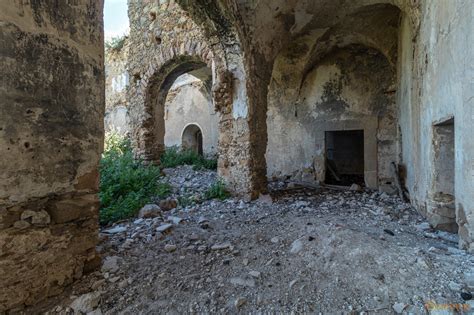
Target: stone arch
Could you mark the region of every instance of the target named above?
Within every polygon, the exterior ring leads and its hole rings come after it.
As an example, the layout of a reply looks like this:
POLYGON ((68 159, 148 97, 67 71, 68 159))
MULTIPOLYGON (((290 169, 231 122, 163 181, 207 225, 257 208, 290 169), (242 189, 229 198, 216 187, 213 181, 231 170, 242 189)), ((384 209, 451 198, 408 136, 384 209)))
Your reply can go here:
POLYGON ((164 137, 165 131, 164 112, 166 99, 169 89, 177 78, 181 75, 207 66, 206 64, 197 58, 188 56, 181 56, 173 60, 163 66, 151 79, 148 86, 145 101, 145 111, 149 114, 148 119, 144 121, 142 127, 147 130, 145 134, 144 143, 145 147, 143 148, 145 153, 144 158, 149 161, 157 162, 164 151, 164 137))
POLYGON ((164 47, 161 50, 161 54, 155 59, 155 63, 149 66, 147 71, 143 75, 139 74, 134 74, 135 80, 128 94, 129 99, 133 100, 131 111, 133 132, 132 133, 136 154, 147 161, 157 163, 164 150, 164 109, 167 94, 174 81, 182 74, 208 67, 212 73, 211 86, 220 75, 215 73, 216 64, 220 64, 214 56, 213 52, 207 47, 191 39, 187 42, 170 44, 168 48, 164 47))

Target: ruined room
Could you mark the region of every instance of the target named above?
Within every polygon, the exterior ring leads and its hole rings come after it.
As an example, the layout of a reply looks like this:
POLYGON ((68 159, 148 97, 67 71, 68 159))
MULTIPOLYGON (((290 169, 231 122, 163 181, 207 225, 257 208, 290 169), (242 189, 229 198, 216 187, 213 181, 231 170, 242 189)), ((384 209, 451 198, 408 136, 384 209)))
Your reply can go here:
POLYGON ((470 0, 92 0, 46 1, 7 0, 0 2, 0 70, 2 74, 0 108, 0 314, 336 313, 353 314, 469 314, 474 312, 474 37, 474 3, 470 0))

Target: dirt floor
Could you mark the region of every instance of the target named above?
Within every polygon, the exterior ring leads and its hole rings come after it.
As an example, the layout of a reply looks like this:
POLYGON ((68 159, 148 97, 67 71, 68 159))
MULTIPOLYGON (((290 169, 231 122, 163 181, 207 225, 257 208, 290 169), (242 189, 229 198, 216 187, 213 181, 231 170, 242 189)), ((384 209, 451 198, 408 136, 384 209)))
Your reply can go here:
MULTIPOLYGON (((102 230, 99 249, 105 262, 101 272, 90 274, 71 288, 66 298, 48 313, 72 313, 71 305, 77 312, 96 314, 152 314, 281 312, 286 313, 348 313, 385 314, 407 312, 424 314, 427 306, 437 310, 457 307, 461 313, 469 314, 473 301, 466 301, 474 288, 474 257, 456 248, 457 235, 432 231, 422 218, 410 205, 401 203, 398 197, 372 192, 361 192, 298 188, 283 182, 275 182, 271 194, 251 203, 232 198, 222 202, 214 200, 162 212, 155 218, 130 220, 102 230)), ((166 171, 166 180, 174 186, 174 197, 186 196, 186 200, 202 198, 203 193, 216 179, 215 173, 208 171, 193 171, 191 167, 181 167, 166 171)))

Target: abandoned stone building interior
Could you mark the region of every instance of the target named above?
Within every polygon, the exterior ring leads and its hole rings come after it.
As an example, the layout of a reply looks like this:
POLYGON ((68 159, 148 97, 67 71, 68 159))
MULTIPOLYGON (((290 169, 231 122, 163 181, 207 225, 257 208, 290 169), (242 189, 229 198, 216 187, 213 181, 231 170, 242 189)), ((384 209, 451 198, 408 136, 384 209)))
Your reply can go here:
MULTIPOLYGON (((432 268, 425 278, 445 279, 434 270, 444 263, 420 263, 419 253, 428 235, 449 235, 456 240, 449 249, 458 253, 446 266, 456 268, 448 290, 461 293, 469 308, 474 290, 474 22, 474 0, 128 0, 130 31, 121 49, 104 50, 103 0, 45 1, 6 0, 0 2, 0 67, 2 75, 0 105, 0 312, 35 312, 41 303, 66 294, 68 289, 102 268, 105 247, 114 247, 114 258, 127 251, 118 245, 115 232, 107 234, 99 224, 99 168, 106 133, 117 133, 131 139, 134 155, 150 165, 158 165, 167 147, 189 149, 209 158, 217 158, 217 174, 205 173, 223 183, 232 196, 228 201, 208 201, 209 217, 250 209, 241 226, 260 223, 273 212, 286 216, 285 199, 304 204, 311 191, 323 191, 313 196, 325 196, 328 189, 338 196, 373 196, 381 196, 413 210, 412 223, 401 215, 389 225, 396 230, 401 219, 410 227, 426 220, 430 230, 409 245, 392 244, 395 252, 414 247, 415 268, 432 268), (268 207, 253 220, 251 208, 268 207), (280 197, 296 190, 306 191, 299 197, 280 197)), ((232 290, 233 303, 222 302, 209 291, 209 297, 198 299, 216 301, 215 312, 290 310, 266 308, 266 297, 240 296, 232 290)), ((119 299, 117 294, 101 304, 109 313, 157 313, 157 308, 112 308, 116 306, 146 303, 119 299)), ((236 243, 210 246, 209 252, 228 250, 232 259, 217 255, 220 269, 238 259, 251 260, 236 243)), ((276 221, 264 228, 256 224, 252 231, 224 234, 252 236, 253 247, 265 247, 259 238, 278 229, 276 221)), ((356 222, 365 207, 359 206, 339 223, 328 219, 329 237, 337 237, 352 218, 356 222)), ((255 271, 251 279, 231 278, 231 284, 251 291, 267 279, 255 271)), ((317 266, 314 253, 288 264, 294 269, 305 261, 310 268, 327 269, 332 258, 317 266)), ((284 225, 299 240, 316 223, 297 225, 296 220, 284 225)), ((391 299, 389 309, 372 308, 382 314, 407 312, 410 302, 400 305, 391 299)), ((274 286, 266 285, 280 305, 297 303, 274 286)), ((183 254, 161 260, 163 270, 190 260, 183 254)), ((168 304, 161 312, 206 312, 201 309, 168 304)), ((400 272, 406 279, 419 275, 421 289, 425 272, 414 268, 413 274, 400 272)), ((331 307, 299 310, 352 311, 334 303, 331 307)), ((310 211, 325 211, 324 204, 295 216, 321 217, 310 211)), ((367 250, 363 245, 387 240, 376 237, 359 243, 359 253, 367 250)), ((150 281, 163 282, 165 271, 154 270, 150 281)), ((156 250, 167 257, 174 251, 170 244, 156 250)), ((271 265, 277 262, 260 253, 254 256, 271 265)), ((291 254, 301 255, 297 241, 291 243, 291 254)), ((231 230, 232 218, 222 221, 222 230, 231 230)), ((285 243, 269 236, 271 246, 285 243)), ((213 264, 212 259, 200 262, 204 269, 213 264)), ((135 285, 130 276, 121 289, 135 285)), ((196 244, 196 257, 205 255, 203 250, 196 244)), ((187 174, 177 187, 196 176, 187 174)), ((173 211, 188 211, 189 207, 183 204, 173 211)), ((316 239, 324 245, 322 227, 316 239)), ((395 232, 382 228, 387 238, 395 232)), ((162 170, 168 177, 178 171, 162 170)), ((201 289, 214 281, 204 279, 201 289)), ((202 227, 204 214, 196 214, 202 227)), ((346 240, 336 242, 342 251, 346 240)), ((58 313, 72 310, 57 306, 58 313)), ((330 210, 325 218, 335 218, 330 210)), ((72 311, 88 313, 86 308, 72 311)), ((360 222, 370 222, 364 215, 360 222)))

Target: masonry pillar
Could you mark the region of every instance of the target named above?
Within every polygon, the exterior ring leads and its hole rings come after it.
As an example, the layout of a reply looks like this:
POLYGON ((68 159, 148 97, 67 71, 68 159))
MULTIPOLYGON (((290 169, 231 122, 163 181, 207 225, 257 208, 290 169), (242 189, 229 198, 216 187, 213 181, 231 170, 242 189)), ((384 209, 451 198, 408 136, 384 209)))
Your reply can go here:
POLYGON ((62 288, 100 264, 100 259, 95 251, 98 235, 98 165, 103 144, 104 92, 103 61, 103 1, 0 1, 0 69, 2 80, 0 94, 0 313, 9 310, 18 310, 25 306, 35 304, 46 298, 60 293, 62 288))
MULTIPOLYGON (((265 155, 267 143, 267 132, 266 119, 268 86, 271 75, 271 67, 256 53, 246 54, 246 60, 242 62, 242 67, 233 67, 233 71, 228 73, 228 79, 226 84, 216 84, 218 91, 224 91, 229 99, 227 106, 222 106, 221 119, 219 126, 219 175, 225 180, 227 185, 235 194, 257 199, 258 195, 267 191, 266 165, 265 155)), ((214 95, 215 102, 220 102, 222 97, 218 95, 214 95)))

